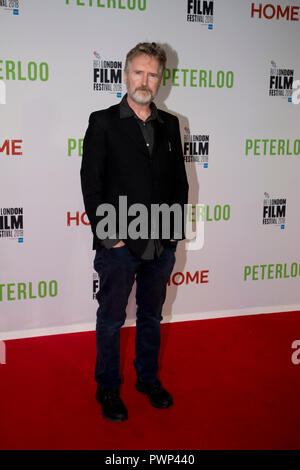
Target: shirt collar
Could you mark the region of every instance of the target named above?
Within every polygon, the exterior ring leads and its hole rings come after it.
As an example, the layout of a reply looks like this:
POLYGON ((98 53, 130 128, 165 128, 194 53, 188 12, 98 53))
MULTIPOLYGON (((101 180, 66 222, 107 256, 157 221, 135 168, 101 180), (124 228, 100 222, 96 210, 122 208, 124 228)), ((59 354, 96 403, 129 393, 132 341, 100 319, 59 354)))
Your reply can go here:
MULTIPOLYGON (((127 101, 127 94, 125 94, 120 103, 120 118, 122 119, 132 117, 136 117, 134 118, 139 119, 135 112, 133 110, 129 105, 127 101)), ((149 120, 153 120, 157 119, 160 123, 164 122, 160 115, 159 116, 158 110, 154 102, 151 102, 150 105, 151 114, 148 119, 149 120)))

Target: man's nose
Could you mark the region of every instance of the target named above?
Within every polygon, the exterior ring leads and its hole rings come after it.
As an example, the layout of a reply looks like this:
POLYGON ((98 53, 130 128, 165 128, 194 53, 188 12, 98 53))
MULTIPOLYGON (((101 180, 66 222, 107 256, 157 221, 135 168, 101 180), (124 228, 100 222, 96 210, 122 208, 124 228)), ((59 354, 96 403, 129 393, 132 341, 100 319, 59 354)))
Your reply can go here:
POLYGON ((143 74, 142 79, 142 84, 143 86, 147 86, 148 82, 148 76, 147 74, 143 74))

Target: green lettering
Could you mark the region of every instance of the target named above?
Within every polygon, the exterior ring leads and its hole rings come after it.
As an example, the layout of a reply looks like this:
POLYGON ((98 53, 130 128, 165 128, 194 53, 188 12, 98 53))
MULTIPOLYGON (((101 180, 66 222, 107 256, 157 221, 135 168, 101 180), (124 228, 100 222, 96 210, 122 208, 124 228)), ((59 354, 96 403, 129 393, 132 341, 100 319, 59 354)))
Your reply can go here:
POLYGON ((267 139, 262 139, 262 142, 264 142, 264 149, 263 154, 266 155, 267 151, 267 142, 269 142, 269 140, 267 139))
POLYGON ((249 266, 245 266, 244 269, 244 281, 246 281, 248 276, 250 275, 251 271, 251 267, 249 266))
POLYGON ((214 88, 215 86, 215 84, 212 84, 212 72, 210 69, 209 74, 209 87, 212 88, 210 87, 214 88))
POLYGON ((9 75, 11 72, 12 76, 12 80, 15 80, 15 65, 13 61, 6 61, 6 79, 8 80, 10 79, 9 75))
POLYGON ((203 222, 205 215, 205 207, 202 203, 201 205, 197 205, 197 221, 202 220, 203 222))
POLYGON ((179 69, 173 69, 172 76, 172 86, 179 86, 179 83, 175 83, 175 80, 178 80, 178 76, 175 75, 179 72, 179 69))
POLYGON ((209 205, 207 205, 206 210, 206 221, 212 221, 212 220, 209 215, 209 205))
POLYGON ((207 85, 207 78, 206 76, 207 74, 205 70, 200 70, 199 73, 199 87, 202 87, 202 81, 204 81, 204 87, 208 86, 207 85))
POLYGON ((188 69, 181 69, 181 70, 183 73, 183 85, 185 88, 186 84, 186 75, 188 71, 188 69))
POLYGON ((44 298, 42 297, 46 297, 47 291, 47 286, 45 281, 40 281, 38 285, 38 293, 39 297, 44 298), (42 288, 43 285, 43 290, 42 288))
POLYGON ((2 292, 3 288, 5 285, 6 284, 0 284, 0 301, 4 300, 3 299, 3 295, 2 292))
POLYGON ((285 141, 283 139, 279 139, 278 142, 278 155, 285 155, 285 141))
POLYGON ((57 296, 58 289, 57 285, 57 281, 53 280, 51 282, 50 280, 49 287, 49 294, 52 298, 53 297, 57 296))
POLYGON ((179 86, 179 83, 175 83, 175 80, 178 80, 178 76, 175 75, 179 72, 179 69, 173 69, 172 78, 172 85, 175 86, 179 86))
POLYGON ((254 265, 253 267, 252 276, 252 280, 258 280, 258 272, 257 271, 259 266, 258 265, 254 265), (256 275, 257 277, 255 277, 256 275))
POLYGON ((23 296, 24 301, 26 298, 26 284, 24 283, 18 283, 18 300, 22 299, 21 298, 21 293, 23 296))
POLYGON ((274 279, 273 274, 273 272, 274 264, 269 264, 268 267, 268 279, 274 279))
POLYGON ((68 156, 71 156, 71 151, 75 149, 76 147, 76 139, 68 139, 68 156))
POLYGON ((191 70, 190 71, 190 85, 191 87, 195 87, 197 86, 194 82, 196 79, 195 75, 197 72, 197 70, 193 69, 191 70))
POLYGON ((276 139, 275 141, 275 139, 271 139, 270 142, 270 155, 276 155, 275 146, 276 139))
POLYGON ((282 265, 280 264, 276 264, 276 269, 275 276, 276 280, 278 277, 281 278, 282 278, 282 265))
POLYGON ((166 81, 166 80, 170 79, 171 75, 171 72, 169 68, 167 68, 164 70, 163 77, 163 85, 165 85, 166 81))
POLYGON ((189 222, 193 222, 196 220, 193 218, 195 205, 188 205, 188 220, 189 222))
POLYGON ((39 69, 40 77, 41 81, 48 81, 49 77, 49 69, 48 64, 43 62, 42 64, 41 62, 39 69))
POLYGON ((234 83, 234 75, 232 71, 228 71, 230 72, 227 72, 226 77, 226 84, 227 88, 232 88, 234 83), (230 77, 230 82, 229 80, 230 77))
POLYGON ((11 284, 7 284, 7 300, 15 300, 15 297, 12 297, 12 296, 14 292, 12 287, 16 285, 13 283, 9 283, 11 284))
POLYGON ((146 8, 146 0, 143 0, 143 7, 142 5, 141 7, 141 2, 142 0, 138 0, 139 5, 139 9, 140 11, 144 11, 146 8))
POLYGON ((223 219, 225 220, 229 220, 230 216, 230 204, 229 206, 228 204, 224 206, 223 211, 223 219))
POLYGON ((247 156, 249 151, 253 146, 253 142, 252 139, 246 139, 246 147, 245 152, 247 156))
POLYGON ((264 279, 265 269, 265 267, 268 265, 260 265, 260 266, 262 269, 262 281, 264 279))
POLYGON ((288 138, 287 143, 287 153, 285 154, 290 155, 292 155, 292 152, 289 151, 290 141, 288 138))
POLYGON ((32 294, 32 284, 33 283, 29 282, 29 298, 36 298, 36 296, 32 294))
POLYGON ((260 155, 260 153, 256 153, 259 151, 259 146, 258 142, 260 142, 260 140, 256 139, 254 141, 254 155, 260 155))

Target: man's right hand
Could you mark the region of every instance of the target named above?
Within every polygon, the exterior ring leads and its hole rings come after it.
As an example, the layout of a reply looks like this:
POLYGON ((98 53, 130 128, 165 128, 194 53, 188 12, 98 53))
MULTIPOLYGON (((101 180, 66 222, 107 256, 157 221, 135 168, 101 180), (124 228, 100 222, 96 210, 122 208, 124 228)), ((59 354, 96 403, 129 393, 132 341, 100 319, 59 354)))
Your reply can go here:
POLYGON ((115 245, 111 248, 116 248, 124 246, 126 244, 122 241, 119 242, 115 245))

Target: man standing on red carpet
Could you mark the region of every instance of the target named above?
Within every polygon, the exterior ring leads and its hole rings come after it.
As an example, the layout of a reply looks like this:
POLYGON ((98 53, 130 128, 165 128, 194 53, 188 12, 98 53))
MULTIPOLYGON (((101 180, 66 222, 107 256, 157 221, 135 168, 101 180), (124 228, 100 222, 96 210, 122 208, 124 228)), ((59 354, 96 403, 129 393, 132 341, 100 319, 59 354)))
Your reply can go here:
POLYGON ((97 311, 96 334, 97 354, 95 372, 97 387, 96 398, 101 403, 103 416, 109 421, 122 421, 128 418, 127 410, 119 395, 121 380, 119 371, 120 361, 120 327, 125 323, 127 302, 134 282, 136 279, 136 342, 134 364, 137 376, 136 390, 147 395, 153 407, 166 408, 173 404, 172 397, 162 386, 157 376, 160 344, 160 325, 167 284, 174 265, 177 241, 184 238, 185 207, 188 195, 188 185, 184 163, 178 120, 175 116, 156 108, 153 101, 158 91, 166 63, 166 52, 155 43, 140 43, 127 54, 124 73, 127 93, 119 104, 91 114, 83 145, 83 155, 81 171, 81 183, 86 212, 89 219, 94 237, 93 247, 96 251, 94 265, 100 280, 100 289, 97 295, 99 306, 97 311), (153 206, 164 205, 180 208, 180 221, 170 218, 167 234, 163 233, 158 220, 153 221, 150 216, 153 206), (134 209, 137 205, 145 208, 147 216, 141 219, 141 237, 133 233, 134 209), (109 219, 104 217, 108 207, 113 207, 114 211, 109 219), (124 198, 129 209, 125 214, 124 198), (112 227, 105 234, 104 227, 112 227))

